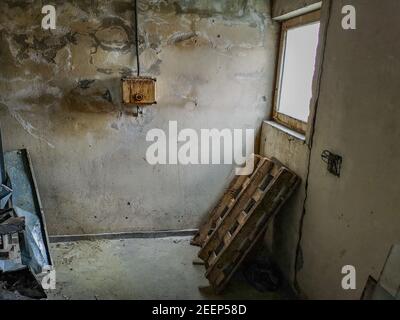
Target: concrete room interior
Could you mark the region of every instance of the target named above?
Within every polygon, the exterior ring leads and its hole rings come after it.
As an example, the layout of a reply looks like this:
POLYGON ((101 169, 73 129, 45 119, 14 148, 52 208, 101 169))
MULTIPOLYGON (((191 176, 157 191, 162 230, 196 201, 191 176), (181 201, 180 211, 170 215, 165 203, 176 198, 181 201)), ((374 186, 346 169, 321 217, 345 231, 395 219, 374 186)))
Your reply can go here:
POLYGON ((10 0, 0 2, 0 123, 4 152, 27 149, 33 165, 57 277, 57 288, 46 292, 49 299, 332 299, 360 300, 370 280, 374 279, 397 300, 400 296, 400 273, 385 277, 389 262, 399 267, 400 217, 399 213, 400 109, 395 109, 400 100, 400 63, 399 20, 400 4, 399 0, 198 0, 138 0, 136 21, 133 0, 84 0, 52 1, 57 10, 57 28, 51 31, 40 28, 42 1, 10 0), (199 248, 189 245, 193 235, 224 193, 232 179, 235 164, 185 165, 151 165, 146 160, 147 132, 155 127, 168 132, 170 121, 176 121, 179 129, 190 128, 198 132, 205 129, 255 129, 255 153, 270 159, 274 158, 297 175, 301 182, 267 227, 253 257, 268 259, 281 279, 279 289, 262 293, 247 281, 240 268, 222 295, 198 289, 208 285, 203 266, 193 264, 199 248), (142 75, 157 79, 156 103, 137 110, 122 103, 121 78, 136 76, 138 51, 142 75), (355 289, 343 290, 344 266, 353 266, 357 272, 355 289), (343 29, 344 6, 356 8, 356 29, 343 29), (340 178, 329 172, 324 157, 341 156, 340 178))

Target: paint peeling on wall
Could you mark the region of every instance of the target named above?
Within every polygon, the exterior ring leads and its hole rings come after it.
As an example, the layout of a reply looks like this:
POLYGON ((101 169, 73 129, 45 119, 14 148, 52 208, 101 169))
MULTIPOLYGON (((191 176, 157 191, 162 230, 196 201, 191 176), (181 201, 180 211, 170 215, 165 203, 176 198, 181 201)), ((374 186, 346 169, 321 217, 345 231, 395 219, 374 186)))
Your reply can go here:
POLYGON ((144 159, 148 144, 145 140, 146 132, 153 127, 166 128, 169 120, 177 120, 180 126, 194 128, 259 128, 268 111, 272 86, 278 28, 271 20, 268 1, 258 0, 202 1, 180 0, 139 0, 139 45, 142 74, 158 78, 157 105, 143 110, 143 115, 136 118, 132 116, 132 111, 121 104, 120 77, 135 74, 134 12, 132 0, 53 0, 57 10, 57 30, 50 32, 41 29, 41 0, 15 1, 0 1, 0 59, 2 66, 0 73, 0 118, 6 147, 10 149, 28 147, 38 172, 38 180, 51 234, 189 228, 195 227, 224 188, 224 180, 231 170, 229 166, 222 168, 155 167, 148 165, 144 159), (165 194, 165 190, 176 190, 173 195, 165 194), (154 192, 166 195, 152 198, 154 192))

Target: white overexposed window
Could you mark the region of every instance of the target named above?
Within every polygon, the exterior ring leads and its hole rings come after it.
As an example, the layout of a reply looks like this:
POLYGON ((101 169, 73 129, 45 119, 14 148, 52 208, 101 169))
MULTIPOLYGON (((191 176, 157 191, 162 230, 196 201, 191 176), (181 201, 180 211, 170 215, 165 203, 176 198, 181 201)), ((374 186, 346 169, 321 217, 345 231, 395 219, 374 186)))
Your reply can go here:
POLYGON ((312 95, 312 85, 318 44, 320 23, 320 12, 318 11, 283 22, 282 28, 281 43, 279 61, 279 68, 276 89, 273 119, 280 123, 302 133, 306 131, 310 107, 310 102, 312 95))

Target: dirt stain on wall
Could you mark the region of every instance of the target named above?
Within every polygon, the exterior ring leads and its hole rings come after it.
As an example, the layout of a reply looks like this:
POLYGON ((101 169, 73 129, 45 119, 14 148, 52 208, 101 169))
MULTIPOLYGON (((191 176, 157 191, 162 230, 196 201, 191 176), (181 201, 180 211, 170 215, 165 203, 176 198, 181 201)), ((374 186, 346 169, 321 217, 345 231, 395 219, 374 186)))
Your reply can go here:
POLYGON ((275 40, 279 29, 271 21, 268 0, 233 0, 215 1, 167 0, 139 1, 139 47, 142 75, 157 77, 157 106, 145 108, 139 117, 132 117, 133 110, 121 105, 120 77, 136 74, 135 38, 133 4, 131 0, 53 0, 57 10, 57 29, 50 31, 41 30, 42 0, 0 1, 0 60, 0 113, 3 135, 7 137, 6 146, 11 149, 28 146, 34 160, 46 213, 51 233, 70 233, 189 228, 195 227, 224 186, 225 171, 213 172, 211 168, 203 168, 200 180, 193 181, 197 175, 185 173, 189 169, 172 167, 155 168, 144 162, 147 147, 146 132, 152 128, 166 129, 169 120, 176 120, 184 127, 224 128, 258 127, 268 110, 267 103, 260 107, 260 97, 270 96, 275 55, 275 40), (154 200, 149 195, 154 192, 155 185, 163 190, 177 190, 175 195, 154 200), (234 74, 250 74, 251 83, 238 79, 234 74), (222 179, 211 183, 202 179, 216 175, 222 179), (102 224, 93 223, 92 216, 98 216, 102 224), (243 106, 249 111, 243 115, 243 106), (136 204, 127 208, 127 202, 136 204), (267 27, 271 33, 266 36, 267 27))

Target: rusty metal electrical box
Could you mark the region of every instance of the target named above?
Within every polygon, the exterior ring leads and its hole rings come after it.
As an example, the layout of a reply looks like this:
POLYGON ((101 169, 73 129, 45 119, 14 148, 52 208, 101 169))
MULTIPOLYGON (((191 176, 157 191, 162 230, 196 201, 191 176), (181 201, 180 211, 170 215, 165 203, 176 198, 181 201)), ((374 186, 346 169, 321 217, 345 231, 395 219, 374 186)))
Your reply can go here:
POLYGON ((122 79, 122 91, 123 103, 127 105, 135 105, 139 106, 157 104, 155 95, 156 93, 156 79, 148 77, 128 77, 122 79))

